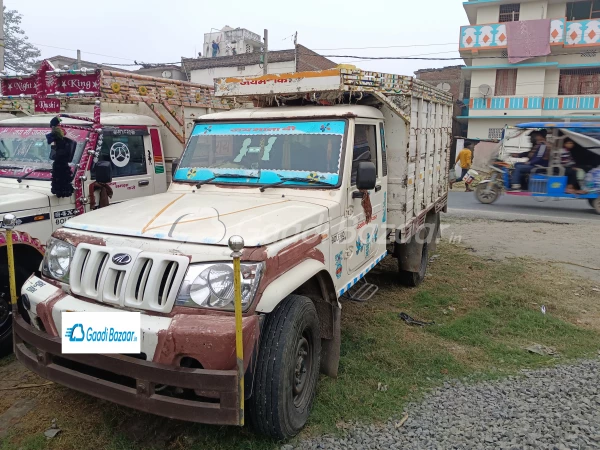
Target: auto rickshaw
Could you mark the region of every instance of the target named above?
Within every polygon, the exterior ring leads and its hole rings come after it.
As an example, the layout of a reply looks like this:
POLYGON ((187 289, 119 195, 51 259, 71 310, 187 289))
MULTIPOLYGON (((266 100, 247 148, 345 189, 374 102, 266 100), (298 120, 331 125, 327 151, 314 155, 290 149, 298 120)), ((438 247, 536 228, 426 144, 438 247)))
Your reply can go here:
POLYGON ((549 156, 548 167, 542 166, 536 166, 521 184, 528 189, 521 191, 510 191, 511 175, 514 168, 514 158, 509 155, 511 151, 504 138, 497 150, 492 156, 489 166, 491 170, 491 177, 479 183, 475 190, 476 197, 481 203, 488 204, 494 203, 502 194, 534 197, 539 200, 550 198, 559 199, 585 199, 596 212, 600 215, 600 123, 573 123, 533 122, 517 125, 518 132, 514 134, 509 139, 516 139, 535 131, 546 130, 549 149, 549 156), (566 138, 571 139, 575 144, 571 154, 579 171, 580 177, 580 184, 584 193, 566 193, 567 177, 565 173, 565 168, 561 164, 561 152, 566 138))

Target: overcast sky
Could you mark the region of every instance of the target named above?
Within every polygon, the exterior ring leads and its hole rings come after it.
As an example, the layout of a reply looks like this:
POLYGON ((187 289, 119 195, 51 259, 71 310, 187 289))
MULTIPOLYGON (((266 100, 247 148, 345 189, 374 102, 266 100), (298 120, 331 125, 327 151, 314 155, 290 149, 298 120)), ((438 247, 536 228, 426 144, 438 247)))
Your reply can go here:
MULTIPOLYGON (((227 0, 223 1, 191 0, 67 0, 52 3, 45 0, 4 0, 5 7, 19 11, 23 16, 22 26, 29 38, 41 51, 43 57, 62 55, 76 57, 76 49, 81 49, 83 60, 113 64, 119 63, 132 64, 134 60, 155 63, 179 62, 181 56, 192 57, 202 49, 203 35, 213 28, 219 29, 226 25, 245 28, 261 35, 266 27, 269 31, 270 50, 293 48, 292 34, 298 31, 298 42, 325 55, 396 56, 458 57, 459 26, 469 23, 460 0, 379 0, 373 1, 303 0, 296 2, 265 0, 227 0), (363 47, 392 47, 367 49, 363 47)), ((418 69, 458 64, 462 61, 385 61, 358 61, 354 63, 362 69, 409 75, 418 69)), ((351 62, 350 58, 330 58, 338 62, 351 62)))

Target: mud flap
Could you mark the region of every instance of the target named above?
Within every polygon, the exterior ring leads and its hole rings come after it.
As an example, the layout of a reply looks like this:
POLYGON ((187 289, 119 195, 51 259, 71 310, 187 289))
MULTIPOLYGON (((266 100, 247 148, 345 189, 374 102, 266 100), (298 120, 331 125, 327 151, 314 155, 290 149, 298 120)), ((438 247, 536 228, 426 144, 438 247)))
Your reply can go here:
POLYGON ((332 305, 332 314, 333 318, 331 339, 321 339, 321 354, 320 371, 321 373, 330 377, 336 378, 338 373, 341 343, 341 308, 332 305))

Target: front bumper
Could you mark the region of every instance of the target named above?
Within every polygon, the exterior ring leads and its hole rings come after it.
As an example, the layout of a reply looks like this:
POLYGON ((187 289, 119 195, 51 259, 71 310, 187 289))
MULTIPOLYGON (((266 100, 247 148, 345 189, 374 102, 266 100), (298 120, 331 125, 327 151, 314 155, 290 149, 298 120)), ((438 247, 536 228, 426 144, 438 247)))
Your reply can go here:
POLYGON ((237 370, 210 370, 175 367, 120 355, 80 354, 62 355, 61 350, 61 341, 59 337, 52 337, 27 324, 18 313, 14 320, 14 341, 16 358, 28 369, 45 378, 78 391, 131 408, 169 418, 208 424, 240 425, 241 416, 239 408, 238 375, 237 370), (165 385, 197 391, 211 392, 216 401, 206 402, 164 395, 157 391, 155 387, 165 385))

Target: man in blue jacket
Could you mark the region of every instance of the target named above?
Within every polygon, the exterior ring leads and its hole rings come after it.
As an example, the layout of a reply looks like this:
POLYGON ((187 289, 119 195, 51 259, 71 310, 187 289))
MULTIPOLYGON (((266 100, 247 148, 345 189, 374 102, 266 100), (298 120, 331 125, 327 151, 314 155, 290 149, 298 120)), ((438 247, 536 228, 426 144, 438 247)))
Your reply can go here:
POLYGON ((521 180, 523 175, 531 173, 534 167, 539 166, 548 167, 549 159, 549 149, 546 140, 547 130, 533 131, 530 136, 534 144, 532 150, 518 156, 527 156, 530 160, 526 163, 517 163, 512 174, 511 186, 512 190, 521 190, 521 180))

